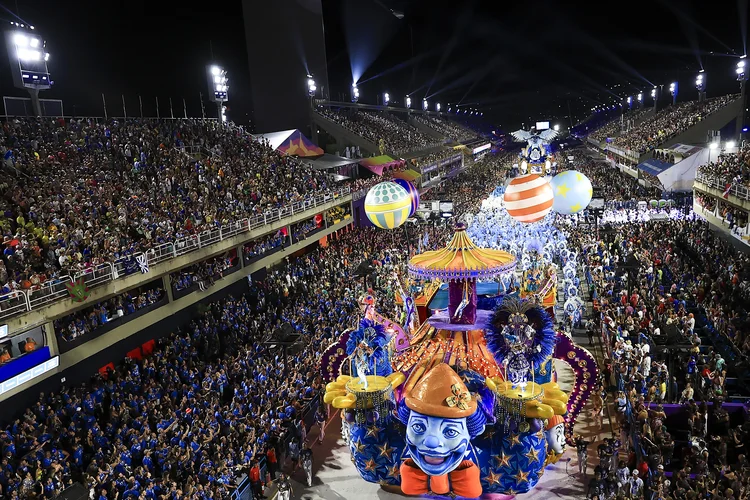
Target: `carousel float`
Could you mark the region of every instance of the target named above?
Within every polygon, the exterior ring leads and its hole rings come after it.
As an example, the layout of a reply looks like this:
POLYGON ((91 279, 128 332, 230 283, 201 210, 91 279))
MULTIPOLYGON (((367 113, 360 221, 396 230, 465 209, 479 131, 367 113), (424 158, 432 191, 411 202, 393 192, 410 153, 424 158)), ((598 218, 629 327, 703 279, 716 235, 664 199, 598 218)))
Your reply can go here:
POLYGON ((526 289, 521 298, 508 294, 492 309, 478 308, 477 282, 507 279, 515 271, 518 260, 508 252, 477 247, 468 236, 464 225, 458 224, 451 242, 444 248, 415 255, 407 266, 411 277, 425 282, 438 281, 448 284, 448 308, 436 311, 424 321, 412 321, 410 312, 404 325, 397 325, 377 313, 375 296, 362 300, 363 316, 358 328, 347 331, 324 352, 321 368, 327 383, 324 402, 342 410, 342 429, 354 464, 363 479, 404 494, 475 498, 487 493, 515 494, 530 491, 544 473, 545 467, 558 461, 571 437, 575 419, 588 398, 597 373, 596 363, 589 352, 574 344, 570 336, 554 330, 552 317, 544 306, 548 295, 557 293, 556 280, 550 277, 549 266, 537 266, 533 285, 530 272, 521 283, 526 289), (558 388, 552 358, 564 359, 573 369, 577 380, 570 395, 558 388))

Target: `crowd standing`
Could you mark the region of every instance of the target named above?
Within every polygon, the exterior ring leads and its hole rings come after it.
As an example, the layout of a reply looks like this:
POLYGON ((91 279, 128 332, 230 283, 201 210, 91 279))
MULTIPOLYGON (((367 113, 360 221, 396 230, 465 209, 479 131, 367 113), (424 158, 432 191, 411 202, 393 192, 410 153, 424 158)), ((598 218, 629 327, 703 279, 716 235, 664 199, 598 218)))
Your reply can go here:
POLYGON ((680 103, 661 110, 653 116, 647 118, 630 130, 615 138, 612 142, 614 146, 640 154, 650 151, 656 148, 662 143, 688 129, 707 116, 725 106, 739 97, 735 93, 724 96, 710 99, 703 101, 692 101, 680 103))
POLYGON ((254 140, 239 127, 223 127, 214 122, 197 120, 114 120, 100 122, 90 119, 59 120, 44 119, 15 119, 4 122, 0 136, 0 151, 7 166, 12 167, 19 175, 5 175, 0 182, 0 228, 3 234, 3 253, 0 280, 6 291, 40 288, 46 281, 91 270, 103 262, 113 262, 149 248, 316 195, 330 192, 334 187, 323 173, 273 150, 268 143, 254 140), (187 146, 211 153, 207 158, 197 159, 183 150, 187 146))
POLYGON ((698 170, 699 174, 717 182, 721 185, 725 186, 730 185, 750 187, 750 143, 746 143, 740 147, 737 152, 719 154, 717 159, 700 166, 698 170))
MULTIPOLYGON (((300 422, 304 405, 318 398, 322 385, 317 366, 323 350, 347 328, 357 323, 360 298, 375 291, 378 311, 388 318, 403 316, 394 299, 397 288, 392 275, 406 266, 397 234, 372 228, 349 231, 330 241, 328 246, 296 258, 289 256, 261 282, 254 283, 247 294, 213 303, 195 320, 158 341, 154 351, 141 360, 131 360, 82 386, 65 388, 58 393, 41 394, 38 402, 0 431, 0 445, 3 461, 0 471, 0 495, 4 498, 51 498, 74 481, 84 482, 97 499, 153 498, 160 499, 227 499, 241 472, 249 473, 255 494, 285 468, 285 456, 299 450, 300 461, 305 455, 305 428, 300 422), (262 339, 287 324, 302 335, 302 349, 284 363, 279 352, 268 349, 262 339), (270 465, 270 477, 259 477, 258 461, 263 456, 270 465), (373 264, 374 272, 364 278, 355 272, 364 261, 373 264), (294 444, 290 452, 283 444, 289 436, 294 444)), ((459 208, 464 200, 476 202, 476 190, 487 190, 491 182, 500 182, 506 171, 488 159, 475 167, 479 178, 464 183, 454 180, 446 190, 459 208)), ((451 231, 446 225, 429 244, 434 247, 446 243, 451 231)), ((73 317, 72 324, 82 321, 84 334, 97 328, 90 319, 73 317)))
POLYGON ((377 112, 342 110, 320 106, 317 111, 326 117, 378 146, 382 143, 386 154, 399 154, 426 149, 440 145, 442 141, 431 136, 426 135, 411 125, 392 114, 377 112))

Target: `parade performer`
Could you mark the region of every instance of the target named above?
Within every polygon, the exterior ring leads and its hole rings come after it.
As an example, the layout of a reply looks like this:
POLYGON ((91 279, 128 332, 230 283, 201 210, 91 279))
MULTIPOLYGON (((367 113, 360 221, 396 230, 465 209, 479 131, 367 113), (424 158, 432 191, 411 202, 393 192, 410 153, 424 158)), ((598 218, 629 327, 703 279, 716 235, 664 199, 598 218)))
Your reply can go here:
POLYGON ((402 463, 400 470, 402 492, 408 495, 421 495, 429 493, 442 495, 451 494, 474 499, 482 494, 479 468, 471 461, 465 459, 471 439, 484 431, 485 417, 481 411, 477 411, 477 401, 473 398, 456 372, 444 362, 433 367, 407 396, 399 410, 399 417, 406 425, 406 440, 410 457, 402 463))
POLYGON ((312 486, 312 460, 313 456, 312 451, 306 442, 300 455, 300 459, 302 464, 302 467, 305 473, 307 486, 310 487, 312 486))
POLYGON ((277 485, 278 495, 277 500, 290 500, 293 490, 291 483, 285 473, 282 472, 279 477, 277 485))

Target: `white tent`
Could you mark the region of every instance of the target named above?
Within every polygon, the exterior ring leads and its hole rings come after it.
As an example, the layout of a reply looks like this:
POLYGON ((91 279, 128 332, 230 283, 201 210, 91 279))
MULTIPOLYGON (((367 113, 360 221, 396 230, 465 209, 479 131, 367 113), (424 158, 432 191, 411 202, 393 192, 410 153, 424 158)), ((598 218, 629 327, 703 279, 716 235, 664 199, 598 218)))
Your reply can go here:
POLYGON ((666 191, 691 191, 692 189, 698 167, 708 163, 709 159, 710 150, 702 147, 699 151, 662 172, 658 174, 658 178, 666 191))

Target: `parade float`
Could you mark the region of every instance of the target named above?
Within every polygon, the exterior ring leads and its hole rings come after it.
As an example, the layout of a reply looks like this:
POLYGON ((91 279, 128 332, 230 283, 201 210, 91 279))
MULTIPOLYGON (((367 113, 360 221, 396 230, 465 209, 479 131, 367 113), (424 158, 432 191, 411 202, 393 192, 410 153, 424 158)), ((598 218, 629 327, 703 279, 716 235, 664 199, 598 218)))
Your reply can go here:
POLYGON ((522 148, 519 156, 521 173, 542 174, 549 174, 556 164, 550 143, 558 134, 554 129, 547 129, 540 132, 534 132, 521 129, 510 134, 519 142, 526 142, 526 146, 522 148))
POLYGON ((576 346, 568 335, 554 330, 553 320, 538 293, 528 293, 521 299, 501 293, 491 302, 478 297, 477 285, 487 281, 500 280, 515 272, 518 261, 510 252, 477 247, 468 236, 464 225, 458 224, 450 243, 442 249, 420 253, 411 259, 407 270, 412 278, 427 282, 438 280, 448 286, 448 307, 410 325, 396 325, 378 314, 376 296, 363 300, 363 317, 358 328, 347 332, 323 354, 322 373, 327 382, 324 402, 342 410, 342 433, 349 447, 353 463, 364 480, 407 494, 475 498, 485 493, 519 494, 531 490, 543 474, 547 465, 557 462, 571 438, 575 419, 589 395, 597 375, 596 362, 586 350, 576 346), (562 359, 570 365, 576 377, 573 389, 568 395, 558 387, 552 358, 562 359))

